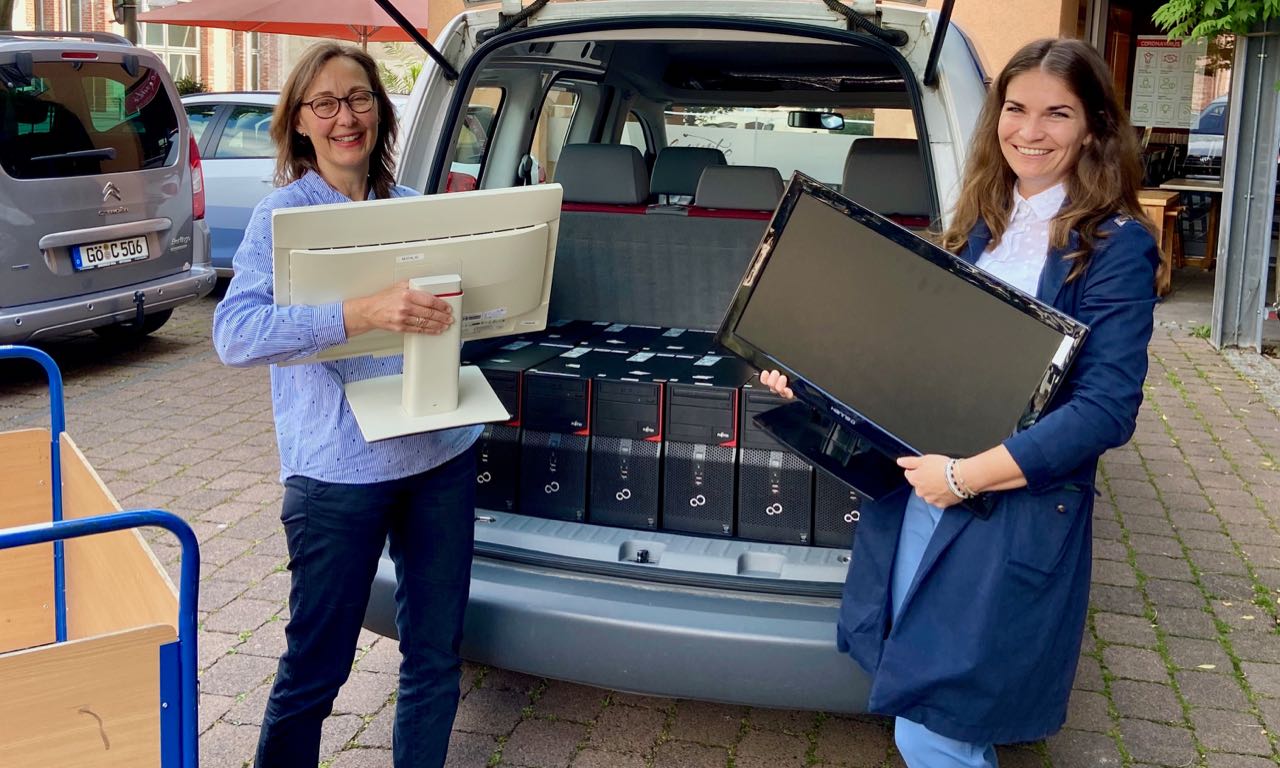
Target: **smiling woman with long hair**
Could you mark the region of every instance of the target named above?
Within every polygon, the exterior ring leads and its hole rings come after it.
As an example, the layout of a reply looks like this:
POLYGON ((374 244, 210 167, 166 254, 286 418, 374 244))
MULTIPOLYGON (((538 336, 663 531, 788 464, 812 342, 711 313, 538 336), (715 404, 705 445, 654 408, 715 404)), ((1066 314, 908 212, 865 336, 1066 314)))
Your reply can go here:
MULTIPOLYGON (((1158 249, 1136 200, 1142 174, 1134 132, 1113 92, 1111 74, 1096 51, 1081 41, 1050 39, 1031 43, 1016 53, 990 89, 974 138, 959 199, 941 244, 963 259, 1089 325, 1091 331, 1057 395, 1037 422, 976 456, 927 456, 899 458, 908 486, 902 491, 863 505, 840 614, 838 643, 871 677, 870 710, 895 717, 895 740, 909 768, 989 768, 996 765, 995 743, 1035 741, 1057 731, 1063 724, 1079 654, 1091 576, 1091 531, 1095 471, 1102 452, 1129 441, 1141 402, 1153 316, 1158 249), (989 496, 990 518, 980 520, 958 504, 979 494, 989 496)), ((790 396, 785 376, 771 370, 760 377, 775 391, 790 396)), ((984 344, 983 338, 956 338, 959 346, 984 344)))

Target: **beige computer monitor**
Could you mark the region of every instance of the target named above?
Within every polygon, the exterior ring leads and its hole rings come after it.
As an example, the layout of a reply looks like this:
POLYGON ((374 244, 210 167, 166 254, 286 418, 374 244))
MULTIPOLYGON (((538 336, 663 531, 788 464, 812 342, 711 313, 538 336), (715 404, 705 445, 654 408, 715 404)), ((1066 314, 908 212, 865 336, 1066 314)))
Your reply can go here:
MULTIPOLYGON (((460 274, 463 292, 461 335, 464 341, 542 330, 547 319, 562 194, 559 184, 542 185, 276 210, 273 214, 274 297, 278 305, 328 303, 372 294, 402 280, 441 274, 460 274)), ((373 331, 294 364, 367 355, 402 354, 402 335, 388 331, 373 331)))
POLYGON ((559 184, 276 210, 272 217, 275 301, 279 305, 317 305, 369 295, 406 279, 438 294, 442 285, 462 294, 449 300, 459 321, 441 336, 374 331, 290 364, 312 363, 366 355, 405 355, 404 374, 346 384, 346 395, 367 441, 509 418, 479 370, 457 365, 460 341, 538 331, 546 328, 562 194, 559 184))

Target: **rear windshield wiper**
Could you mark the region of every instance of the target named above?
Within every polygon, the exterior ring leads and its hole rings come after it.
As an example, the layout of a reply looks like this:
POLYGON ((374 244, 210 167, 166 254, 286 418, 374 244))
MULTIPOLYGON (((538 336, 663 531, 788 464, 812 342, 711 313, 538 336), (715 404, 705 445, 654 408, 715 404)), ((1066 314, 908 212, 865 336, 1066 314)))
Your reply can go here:
POLYGON ((103 159, 112 160, 116 159, 117 153, 117 149, 110 147, 105 148, 88 149, 48 155, 34 156, 29 160, 33 162, 44 161, 51 161, 71 159, 103 159))

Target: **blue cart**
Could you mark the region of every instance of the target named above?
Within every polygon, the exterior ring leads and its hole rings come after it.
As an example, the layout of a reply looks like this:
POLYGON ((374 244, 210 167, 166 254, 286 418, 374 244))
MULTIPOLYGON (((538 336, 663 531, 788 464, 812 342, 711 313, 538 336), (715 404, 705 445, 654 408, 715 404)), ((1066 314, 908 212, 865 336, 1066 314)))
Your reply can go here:
POLYGON ((41 364, 49 376, 52 428, 0 432, 0 765, 9 768, 138 768, 198 768, 196 617, 199 573, 198 543, 190 527, 179 517, 160 510, 123 511, 65 431, 61 376, 53 360, 39 349, 0 345, 0 358, 27 358, 41 364), (145 525, 166 528, 179 539, 182 548, 180 586, 177 591, 137 530, 145 525))

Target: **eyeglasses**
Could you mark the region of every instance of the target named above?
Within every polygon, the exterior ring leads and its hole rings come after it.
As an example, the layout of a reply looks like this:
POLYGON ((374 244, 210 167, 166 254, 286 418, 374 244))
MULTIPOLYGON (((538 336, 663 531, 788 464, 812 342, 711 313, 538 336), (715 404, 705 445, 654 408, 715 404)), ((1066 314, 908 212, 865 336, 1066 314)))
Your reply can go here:
POLYGON ((360 90, 351 93, 346 97, 321 96, 301 104, 309 107, 318 118, 327 119, 335 117, 339 112, 341 103, 345 103, 353 113, 362 114, 368 112, 375 107, 376 100, 373 92, 366 90, 360 90))

